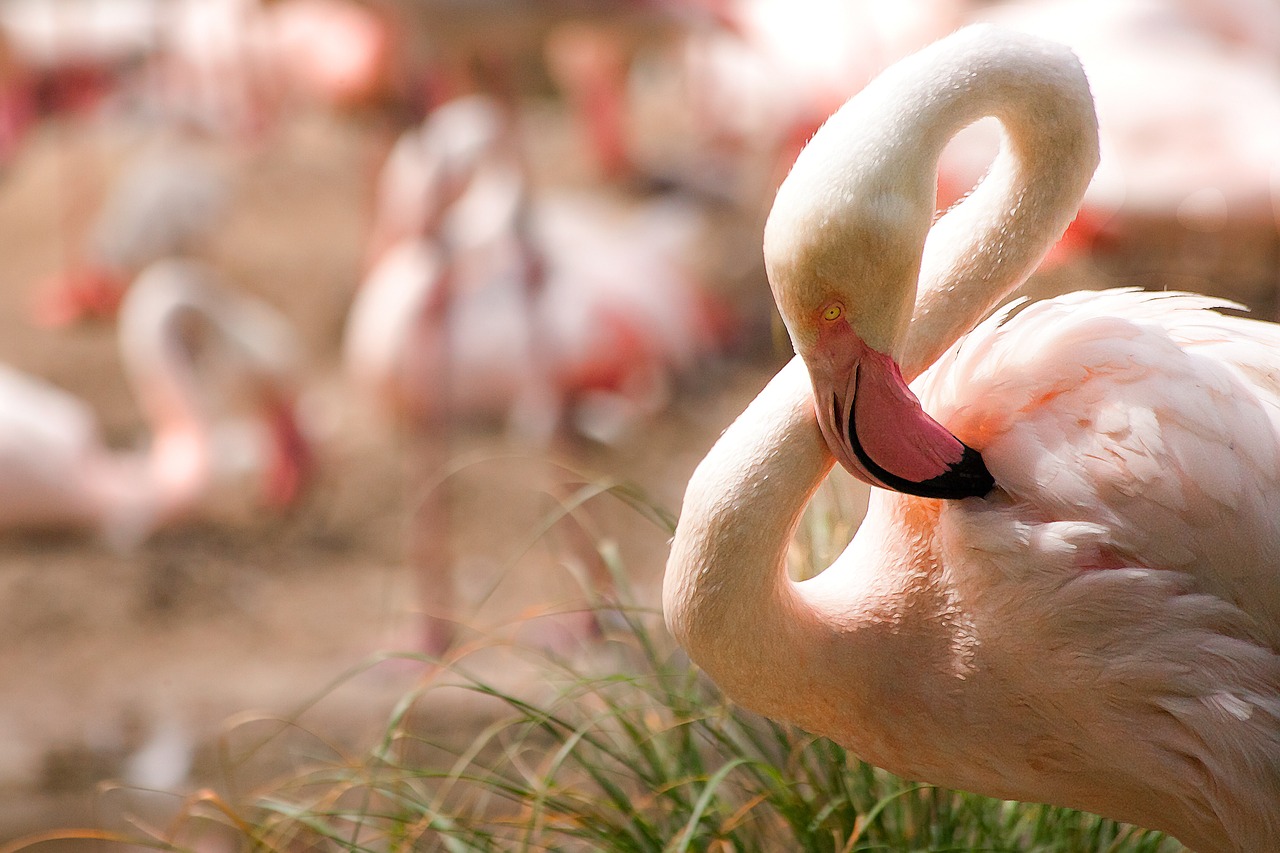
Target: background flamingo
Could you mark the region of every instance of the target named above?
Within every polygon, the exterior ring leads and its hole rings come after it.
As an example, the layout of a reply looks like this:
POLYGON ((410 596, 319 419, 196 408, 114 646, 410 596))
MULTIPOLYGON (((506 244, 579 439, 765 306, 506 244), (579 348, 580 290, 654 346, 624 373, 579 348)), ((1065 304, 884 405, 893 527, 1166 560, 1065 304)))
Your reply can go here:
MULTIPOLYGON (((18 117, 67 119, 41 92, 45 78, 66 67, 93 67, 103 84, 86 90, 73 127, 57 127, 66 138, 60 193, 63 207, 60 225, 67 248, 62 270, 43 283, 34 307, 36 322, 53 327, 113 315, 125 286, 151 261, 177 254, 197 254, 227 222, 234 176, 265 143, 265 136, 292 111, 404 106, 407 72, 396 59, 388 12, 342 0, 294 0, 261 5, 255 0, 152 0, 71 7, 59 0, 24 0, 0 12, 0 32, 14 45, 8 63, 0 63, 0 116, 8 104, 16 127, 18 117), (115 167, 115 147, 122 142, 131 149, 123 168, 115 167)), ((6 131, 0 117, 0 148, 6 131)))
POLYGON ((0 509, 0 525, 10 528, 47 527, 96 529, 117 546, 136 544, 156 529, 194 511, 219 482, 250 469, 265 476, 263 497, 274 506, 289 506, 306 485, 310 454, 293 412, 293 343, 287 324, 264 305, 220 290, 209 269, 190 261, 163 261, 147 268, 130 290, 120 312, 120 357, 152 431, 145 451, 115 451, 105 445, 92 413, 80 400, 41 380, 6 367, 0 375, 0 468, 4 473, 0 509), (241 396, 253 407, 254 425, 250 432, 218 417, 218 399, 225 405, 241 396))
POLYGON ((695 209, 675 201, 628 205, 585 193, 533 193, 508 109, 490 97, 476 94, 447 103, 395 145, 384 170, 371 243, 373 266, 351 309, 345 341, 346 366, 359 385, 378 390, 384 400, 410 418, 425 419, 444 408, 455 414, 512 416, 526 432, 544 436, 562 421, 602 439, 662 406, 671 379, 719 346, 723 321, 699 287, 687 254, 702 228, 695 209))
POLYGON ((546 42, 547 66, 569 106, 589 153, 603 177, 658 180, 738 203, 755 214, 772 193, 802 145, 830 112, 889 62, 958 26, 971 5, 961 0, 935 0, 900 5, 863 0, 833 3, 822 0, 707 0, 661 8, 640 37, 620 28, 574 20, 553 29, 546 42))
POLYGON ((798 354, 717 443, 690 482, 663 589, 668 624, 694 659, 731 694, 762 713, 791 719, 906 777, 1012 798, 1067 804, 1167 831, 1199 851, 1265 850, 1280 834, 1280 524, 1268 504, 1280 482, 1280 328, 1217 314, 1207 298, 1119 291, 1073 294, 977 322, 1024 279, 1068 224, 1097 162, 1096 126, 1085 76, 1066 48, 1028 36, 977 26, 898 63, 837 112, 808 145, 780 190, 765 230, 765 264, 798 354), (787 546, 805 504, 832 465, 831 452, 858 476, 900 491, 874 490, 866 519, 845 554, 813 580, 793 584, 785 574, 787 546), (1008 143, 976 192, 932 227, 934 169, 947 138, 983 114, 995 114, 1006 128, 1008 143))
MULTIPOLYGON (((228 217, 232 192, 232 170, 226 150, 194 126, 179 123, 153 129, 137 144, 137 149, 110 183, 85 229, 72 221, 66 264, 62 271, 41 282, 33 298, 32 317, 39 326, 59 327, 90 319, 109 319, 113 317, 128 286, 145 268, 161 259, 178 256, 199 256, 228 217)), ((82 185, 63 189, 77 210, 91 206, 92 189, 82 185)), ((78 212, 70 218, 80 220, 78 212)))
MULTIPOLYGON (((380 181, 379 201, 371 238, 373 265, 350 310, 344 341, 344 361, 351 380, 415 435, 413 465, 423 483, 445 463, 448 432, 454 423, 504 419, 525 440, 544 447, 565 429, 610 442, 658 411, 666 402, 673 377, 710 351, 715 339, 706 306, 680 256, 699 227, 695 216, 676 207, 627 207, 587 196, 533 194, 508 106, 487 95, 470 95, 444 104, 394 146, 380 181)), ((437 489, 419 504, 411 532, 410 559, 419 569, 420 589, 427 618, 425 647, 438 653, 452 641, 457 610, 446 496, 437 489)), ((609 575, 580 529, 568 533, 597 588, 609 588, 609 575)))

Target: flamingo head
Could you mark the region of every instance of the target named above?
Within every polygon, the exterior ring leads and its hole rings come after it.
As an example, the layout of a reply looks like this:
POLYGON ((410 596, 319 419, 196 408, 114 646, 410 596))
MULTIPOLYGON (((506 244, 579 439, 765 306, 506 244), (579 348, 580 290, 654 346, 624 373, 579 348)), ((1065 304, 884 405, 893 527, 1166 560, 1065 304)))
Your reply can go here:
POLYGON ((905 380, 894 357, 870 345, 846 317, 848 312, 841 298, 831 298, 810 319, 812 345, 799 349, 813 383, 818 423, 828 447, 847 470, 869 484, 923 497, 950 499, 986 495, 995 484, 979 453, 959 440, 925 412, 905 380))
POLYGON ((901 372, 897 358, 912 318, 923 247, 934 209, 932 176, 921 179, 899 174, 896 181, 864 180, 859 186, 856 150, 851 164, 848 148, 833 151, 830 124, 848 118, 837 113, 808 145, 779 189, 765 228, 764 248, 766 267, 775 299, 798 354, 807 366, 813 385, 817 418, 826 443, 839 462, 855 476, 869 484, 924 497, 951 499, 985 495, 994 483, 979 453, 961 442, 924 411, 901 372))

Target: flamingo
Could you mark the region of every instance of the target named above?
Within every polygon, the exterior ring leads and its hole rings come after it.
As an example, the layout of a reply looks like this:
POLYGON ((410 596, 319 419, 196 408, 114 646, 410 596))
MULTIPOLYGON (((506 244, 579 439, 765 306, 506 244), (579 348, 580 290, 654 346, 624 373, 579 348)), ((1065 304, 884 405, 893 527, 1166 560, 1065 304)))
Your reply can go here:
POLYGON ((63 327, 88 319, 107 319, 113 317, 130 282, 151 264, 173 255, 195 255, 226 221, 232 194, 232 176, 223 156, 212 148, 196 128, 179 124, 150 134, 109 187, 94 217, 83 245, 72 248, 76 258, 66 268, 40 284, 32 305, 33 322, 46 327, 63 327))
POLYGON ((671 31, 658 40, 620 37, 615 28, 572 20, 553 29, 545 48, 546 65, 604 178, 629 179, 648 175, 750 207, 773 190, 808 137, 834 108, 891 60, 950 31, 969 13, 969 0, 917 0, 911 3, 888 3, 875 0, 700 0, 690 3, 660 5, 654 9, 658 32, 671 31))
POLYGON ((339 109, 374 103, 390 94, 394 84, 395 37, 389 12, 376 5, 340 0, 279 0, 261 6, 259 26, 274 68, 302 93, 339 109))
POLYGON ((5 365, 0 371, 0 528, 93 529, 114 547, 136 546, 155 530, 196 510, 220 477, 238 472, 248 464, 263 471, 267 503, 282 507, 292 504, 304 488, 309 465, 308 446, 295 418, 291 380, 291 334, 285 321, 264 305, 219 289, 210 270, 194 261, 167 260, 148 266, 131 288, 122 305, 118 324, 121 359, 152 432, 146 452, 118 451, 106 446, 92 411, 84 402, 54 385, 5 365), (198 385, 199 379, 216 379, 254 404, 261 427, 255 434, 219 428, 214 424, 209 389, 198 385))
MULTIPOLYGON (((488 95, 462 96, 441 106, 395 145, 382 175, 370 255, 373 263, 351 306, 343 342, 344 365, 353 385, 381 411, 392 416, 411 438, 411 461, 422 479, 444 465, 446 431, 461 420, 504 419, 525 442, 543 447, 572 432, 609 443, 665 405, 672 375, 707 353, 714 335, 702 297, 678 259, 699 224, 692 210, 660 204, 631 209, 585 195, 532 194, 506 106, 488 95)), ((417 569, 425 622, 421 646, 436 655, 448 649, 456 637, 457 609, 445 496, 437 488, 416 506, 409 542, 409 560, 417 569)), ((596 585, 609 586, 609 573, 579 529, 566 532, 596 585)))
POLYGON ((589 194, 532 193, 506 108, 487 95, 467 95, 445 104, 395 145, 380 180, 379 204, 371 239, 371 268, 350 310, 344 344, 346 366, 356 386, 372 390, 382 406, 411 421, 430 422, 446 410, 455 415, 509 415, 521 431, 542 441, 564 420, 591 436, 608 439, 665 404, 670 375, 688 367, 716 346, 723 332, 710 300, 700 291, 685 259, 701 222, 691 206, 665 201, 629 208, 589 194))
POLYGON ((790 720, 899 775, 998 797, 1060 804, 1165 831, 1201 853, 1274 849, 1280 837, 1280 542, 1280 327, 1213 311, 1224 303, 1197 295, 1118 290, 1080 293, 988 313, 1021 283, 1070 222, 1098 161, 1097 127, 1086 77, 1069 49, 1037 37, 982 25, 961 30, 892 66, 836 112, 805 148, 778 192, 763 233, 768 277, 798 354, 728 429, 691 476, 663 582, 666 623, 693 660, 734 699, 764 715, 790 720), (815 578, 793 583, 786 573, 786 551, 804 507, 836 460, 873 486, 868 512, 847 550, 815 578), (960 127, 989 114, 1001 120, 1006 140, 990 172, 970 196, 932 225, 936 165, 943 145, 960 127))

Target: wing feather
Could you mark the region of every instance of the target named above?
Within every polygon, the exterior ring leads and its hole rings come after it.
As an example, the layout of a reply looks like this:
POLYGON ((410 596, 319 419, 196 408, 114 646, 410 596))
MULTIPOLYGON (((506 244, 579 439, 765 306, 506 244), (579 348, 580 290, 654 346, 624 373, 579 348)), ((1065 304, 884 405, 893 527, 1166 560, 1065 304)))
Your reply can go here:
POLYGON ((1101 546, 1132 566, 1186 572, 1200 591, 1237 605, 1264 625, 1280 626, 1280 515, 1271 507, 1280 486, 1280 333, 1275 325, 1219 312, 1236 305, 1196 295, 1113 290, 1077 293, 998 312, 950 350, 914 386, 927 410, 967 443, 981 451, 997 482, 1020 512, 989 515, 991 523, 1005 526, 987 534, 984 541, 1027 536, 1009 527, 1008 517, 1032 523, 1087 522, 1103 529, 1101 546))

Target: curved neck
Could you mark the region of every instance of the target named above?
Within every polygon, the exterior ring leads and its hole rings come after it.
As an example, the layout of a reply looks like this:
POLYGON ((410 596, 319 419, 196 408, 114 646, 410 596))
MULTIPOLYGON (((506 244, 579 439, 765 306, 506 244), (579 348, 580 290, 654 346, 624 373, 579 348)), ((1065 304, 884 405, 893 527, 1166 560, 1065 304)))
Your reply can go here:
POLYGON ((777 302, 802 353, 812 313, 834 295, 842 297, 862 338, 872 347, 897 359, 904 377, 911 381, 1027 278, 1072 220, 1098 161, 1097 129, 1090 92, 1078 60, 1067 48, 1021 34, 979 25, 965 29, 893 65, 833 114, 804 149, 778 192, 765 229, 765 258, 777 302), (1002 147, 988 174, 971 195, 934 224, 938 162, 945 145, 960 129, 988 115, 1001 120, 1005 132, 1002 147))
MULTIPOLYGON (((855 296, 844 304, 865 325, 867 343, 899 358, 904 378, 916 377, 1025 279, 1072 219, 1097 161, 1097 133, 1091 97, 1080 64, 1067 49, 1027 36, 974 26, 894 65, 832 116, 802 153, 779 192, 765 230, 765 258, 784 318, 804 320, 833 290, 855 296), (1004 122, 1007 140, 987 177, 970 197, 929 229, 935 205, 937 164, 943 148, 956 131, 989 114, 1004 122)), ((833 464, 816 422, 812 384, 798 358, 779 374, 719 440, 691 477, 664 581, 664 608, 669 627, 691 657, 729 694, 760 712, 799 719, 796 702, 812 698, 802 688, 824 664, 815 650, 839 646, 842 661, 876 658, 870 620, 848 596, 864 589, 802 590, 786 576, 786 554, 805 506, 833 464)), ((850 562, 824 582, 830 587, 853 573, 850 562)))
POLYGON ((145 468, 157 521, 163 521, 182 514, 197 502, 211 480, 213 464, 213 439, 209 414, 201 397, 191 355, 180 340, 180 317, 173 315, 154 342, 153 356, 146 365, 130 364, 128 372, 138 402, 150 427, 151 433, 145 468))
POLYGON ((968 332, 1028 278, 1074 218, 1099 159, 1097 124, 1088 84, 1077 59, 1065 47, 1006 33, 998 40, 988 38, 988 27, 960 33, 971 42, 970 48, 951 52, 939 66, 920 62, 906 69, 911 78, 900 83, 915 95, 903 104, 909 115, 903 128, 906 138, 920 140, 919 156, 933 176, 944 145, 962 128, 988 115, 1000 120, 1004 132, 1000 149, 987 174, 973 192, 933 224, 925 243, 913 316, 900 355, 900 367, 909 380, 923 372, 953 343, 968 332))
POLYGON ((211 272, 196 262, 170 260, 150 266, 133 285, 120 312, 118 335, 122 365, 151 433, 146 468, 157 516, 164 518, 179 514, 196 502, 211 480, 214 459, 212 415, 197 370, 197 362, 207 350, 225 350, 232 333, 247 336, 253 332, 255 317, 240 316, 238 332, 215 292, 211 272))
POLYGON ((805 637, 815 625, 786 573, 786 555, 802 513, 834 462, 824 444, 816 422, 808 373, 797 357, 777 375, 715 445, 690 478, 664 578, 664 611, 668 627, 688 653, 725 691, 766 714, 788 695, 803 650, 811 647, 805 637))
POLYGON ((202 316, 189 305, 175 302, 145 318, 145 322, 122 323, 120 341, 122 359, 128 380, 149 424, 156 436, 172 431, 204 433, 210 418, 199 392, 195 368, 193 346, 205 344, 210 331, 202 316))

